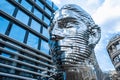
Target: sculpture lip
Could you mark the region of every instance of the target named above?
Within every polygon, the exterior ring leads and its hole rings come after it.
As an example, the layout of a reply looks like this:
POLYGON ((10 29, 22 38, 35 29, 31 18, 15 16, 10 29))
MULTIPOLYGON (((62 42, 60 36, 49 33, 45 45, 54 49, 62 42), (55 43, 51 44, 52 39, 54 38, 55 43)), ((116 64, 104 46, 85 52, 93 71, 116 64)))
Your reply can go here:
POLYGON ((83 66, 84 65, 84 61, 80 60, 82 61, 80 63, 68 61, 62 61, 60 66, 59 64, 57 65, 59 68, 60 70, 60 67, 63 67, 61 69, 66 70, 73 67, 83 66))
POLYGON ((56 41, 60 40, 64 38, 63 36, 56 35, 52 35, 50 39, 54 41, 56 40, 56 41))

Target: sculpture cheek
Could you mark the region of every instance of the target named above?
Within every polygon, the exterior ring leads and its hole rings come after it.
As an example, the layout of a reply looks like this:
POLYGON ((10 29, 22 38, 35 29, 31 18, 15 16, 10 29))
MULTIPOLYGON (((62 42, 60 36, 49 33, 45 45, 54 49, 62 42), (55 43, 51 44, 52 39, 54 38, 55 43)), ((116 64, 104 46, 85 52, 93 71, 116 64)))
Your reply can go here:
POLYGON ((74 36, 76 35, 77 31, 77 29, 75 28, 71 28, 73 29, 70 29, 69 33, 74 36))

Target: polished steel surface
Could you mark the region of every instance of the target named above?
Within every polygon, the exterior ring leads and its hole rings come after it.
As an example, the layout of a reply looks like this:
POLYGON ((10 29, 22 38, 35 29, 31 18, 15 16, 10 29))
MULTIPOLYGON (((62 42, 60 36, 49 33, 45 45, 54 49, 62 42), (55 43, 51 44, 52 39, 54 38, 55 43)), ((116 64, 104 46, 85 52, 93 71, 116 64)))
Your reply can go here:
POLYGON ((77 69, 79 69, 79 65, 81 65, 86 64, 90 62, 90 57, 93 51, 95 46, 98 42, 101 36, 101 34, 100 27, 97 26, 89 14, 80 7, 74 4, 66 4, 68 5, 64 5, 62 8, 55 12, 55 15, 50 28, 49 30, 51 38, 50 36, 50 40, 49 42, 50 46, 50 54, 52 55, 54 63, 57 69, 56 70, 65 72, 67 74, 65 75, 69 75, 69 70, 71 70, 74 72, 75 72, 74 69, 72 70, 73 67, 74 68, 79 72, 77 72, 72 76, 76 77, 74 78, 69 79, 67 78, 71 76, 68 76, 65 78, 68 80, 79 80, 75 74, 81 74, 81 71, 77 69))

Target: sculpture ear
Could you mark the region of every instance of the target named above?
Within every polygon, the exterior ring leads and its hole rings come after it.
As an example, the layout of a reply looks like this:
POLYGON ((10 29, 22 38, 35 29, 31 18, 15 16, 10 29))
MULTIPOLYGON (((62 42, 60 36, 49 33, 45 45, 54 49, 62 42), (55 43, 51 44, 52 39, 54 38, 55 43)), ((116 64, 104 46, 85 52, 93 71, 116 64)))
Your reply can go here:
POLYGON ((89 42, 88 40, 89 44, 87 44, 91 47, 95 47, 96 43, 97 44, 101 37, 101 31, 100 27, 97 26, 99 25, 96 25, 92 27, 89 29, 90 34, 89 32, 89 42))

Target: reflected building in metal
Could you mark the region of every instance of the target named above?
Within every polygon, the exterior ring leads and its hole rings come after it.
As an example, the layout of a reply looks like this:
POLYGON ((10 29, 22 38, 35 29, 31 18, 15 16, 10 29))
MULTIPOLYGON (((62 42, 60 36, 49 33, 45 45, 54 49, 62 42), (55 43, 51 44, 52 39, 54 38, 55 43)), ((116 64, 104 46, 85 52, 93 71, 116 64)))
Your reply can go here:
POLYGON ((74 4, 66 4, 68 5, 64 5, 62 8, 55 12, 55 15, 52 22, 51 26, 49 30, 50 34, 50 43, 49 41, 50 47, 50 55, 51 53, 56 69, 55 68, 56 75, 55 73, 57 79, 54 80, 103 80, 99 78, 98 79, 99 72, 100 74, 100 69, 97 62, 94 51, 95 46, 98 42, 100 39, 101 35, 101 31, 99 26, 95 24, 95 23, 89 14, 80 7, 74 4))

